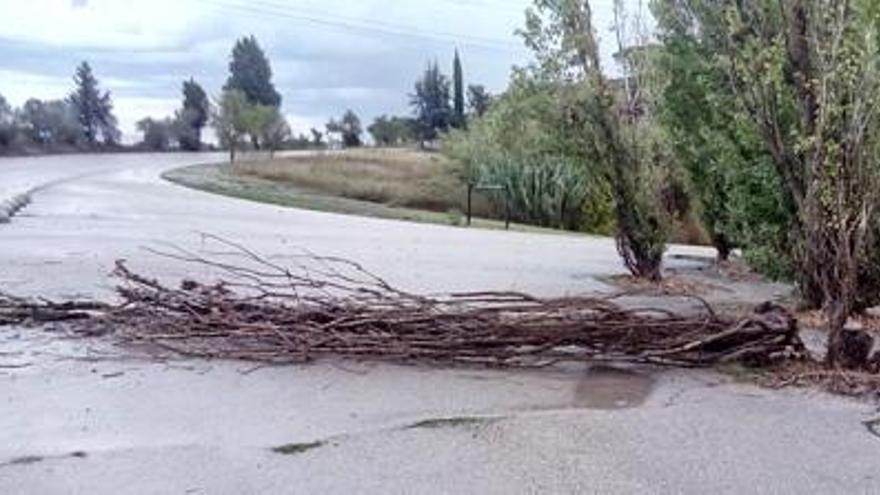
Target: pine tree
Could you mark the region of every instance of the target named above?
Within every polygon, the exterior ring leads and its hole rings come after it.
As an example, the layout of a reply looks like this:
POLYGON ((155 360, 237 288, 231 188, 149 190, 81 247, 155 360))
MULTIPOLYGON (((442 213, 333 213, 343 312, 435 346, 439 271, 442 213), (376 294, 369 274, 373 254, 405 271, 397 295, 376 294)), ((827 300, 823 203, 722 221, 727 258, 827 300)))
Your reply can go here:
POLYGON ((120 135, 115 117, 112 112, 113 106, 109 91, 101 92, 98 81, 95 77, 90 66, 87 62, 82 62, 78 67, 74 77, 75 89, 69 98, 72 105, 76 108, 80 125, 87 144, 92 148, 97 144, 99 136, 103 138, 104 144, 113 145, 118 142, 120 135))

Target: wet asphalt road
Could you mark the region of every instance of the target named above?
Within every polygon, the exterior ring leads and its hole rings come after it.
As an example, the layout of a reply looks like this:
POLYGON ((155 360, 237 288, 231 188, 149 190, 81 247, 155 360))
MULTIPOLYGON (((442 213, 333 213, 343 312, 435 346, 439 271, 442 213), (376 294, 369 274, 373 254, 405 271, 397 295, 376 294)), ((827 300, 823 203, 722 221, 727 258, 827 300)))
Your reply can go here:
MULTIPOLYGON (((707 493, 879 493, 880 487, 880 439, 870 434, 862 422, 878 414, 872 405, 808 391, 767 391, 715 373, 650 370, 589 372, 587 366, 528 372, 410 368, 347 363, 259 369, 240 363, 181 360, 159 362, 103 342, 70 341, 41 331, 9 328, 0 333, 0 493, 707 493), (271 449, 287 445, 287 456, 271 449)), ((187 190, 160 180, 162 170, 218 157, 185 155, 107 155, 0 160, 0 196, 38 188, 31 204, 9 224, 0 225, 0 288, 22 294, 110 296, 113 281, 106 277, 115 259, 124 258, 140 269, 171 279, 193 274, 191 268, 148 253, 143 248, 173 245, 207 250, 201 231, 239 240, 269 256, 282 256, 298 248, 354 259, 406 289, 427 292, 469 289, 518 289, 551 296, 604 288, 594 276, 621 273, 612 241, 600 238, 480 231, 282 209, 187 190)), ((676 248, 677 253, 708 254, 697 248, 676 248)))

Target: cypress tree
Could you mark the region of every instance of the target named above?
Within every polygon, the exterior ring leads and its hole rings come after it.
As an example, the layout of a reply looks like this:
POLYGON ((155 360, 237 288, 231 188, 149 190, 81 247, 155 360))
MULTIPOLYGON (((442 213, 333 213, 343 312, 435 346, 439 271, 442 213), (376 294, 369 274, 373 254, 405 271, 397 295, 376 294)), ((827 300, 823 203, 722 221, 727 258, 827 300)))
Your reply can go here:
POLYGON ((454 114, 453 125, 457 128, 462 128, 466 126, 465 109, 465 105, 464 86, 462 66, 458 50, 455 51, 453 70, 454 98, 453 106, 454 114))

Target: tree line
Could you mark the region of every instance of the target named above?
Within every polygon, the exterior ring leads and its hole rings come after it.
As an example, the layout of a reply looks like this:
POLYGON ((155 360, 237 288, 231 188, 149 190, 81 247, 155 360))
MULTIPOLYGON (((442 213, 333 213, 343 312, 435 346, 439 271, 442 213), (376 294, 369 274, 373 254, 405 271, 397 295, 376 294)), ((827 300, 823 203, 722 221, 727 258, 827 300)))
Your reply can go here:
MULTIPOLYGON (((163 118, 145 117, 135 124, 143 139, 132 148, 149 151, 199 151, 205 149, 204 130, 209 126, 215 131, 220 147, 229 150, 232 156, 244 149, 274 152, 279 149, 319 149, 329 147, 357 147, 365 144, 364 133, 369 133, 375 146, 392 147, 418 143, 425 147, 436 145, 438 138, 450 129, 465 127, 469 116, 482 116, 488 109, 491 98, 483 85, 464 86, 464 76, 459 52, 455 51, 452 80, 442 73, 436 62, 430 64, 416 83, 410 102, 414 116, 380 115, 365 129, 354 110, 349 109, 339 119, 331 118, 321 130, 312 128, 308 134, 294 135, 281 110, 282 97, 272 82, 271 63, 254 36, 238 39, 231 52, 227 79, 218 98, 213 102, 203 87, 192 78, 182 82, 181 107, 171 116, 163 118)), ((81 151, 122 150, 121 137, 110 91, 102 89, 88 62, 82 62, 76 69, 73 89, 67 98, 47 101, 32 99, 16 110, 0 94, 0 154, 81 151)))
POLYGON ((120 135, 115 117, 110 92, 102 90, 88 62, 84 62, 77 67, 73 79, 74 87, 67 98, 45 101, 33 98, 26 101, 21 108, 13 108, 0 94, 0 154, 28 152, 115 149, 119 147, 120 135))

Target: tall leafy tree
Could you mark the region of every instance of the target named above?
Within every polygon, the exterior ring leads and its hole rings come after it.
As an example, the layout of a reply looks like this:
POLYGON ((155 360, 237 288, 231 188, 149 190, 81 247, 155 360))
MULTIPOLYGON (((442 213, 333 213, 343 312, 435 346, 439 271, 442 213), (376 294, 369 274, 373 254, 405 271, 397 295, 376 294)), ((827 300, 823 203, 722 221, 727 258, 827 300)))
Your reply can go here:
POLYGON ((658 67, 664 85, 658 107, 658 118, 668 131, 678 160, 687 172, 693 198, 697 200, 696 210, 717 251, 720 260, 727 259, 732 247, 739 246, 752 267, 774 277, 791 276, 792 265, 789 233, 793 212, 786 204, 779 179, 773 171, 772 158, 766 149, 754 121, 742 110, 730 88, 729 77, 719 59, 727 41, 725 13, 714 0, 664 0, 654 2, 652 9, 658 24, 662 49, 658 67))
POLYGON ((6 149, 10 147, 13 141, 16 131, 15 126, 14 113, 12 108, 4 97, 0 94, 0 150, 6 149))
POLYGON ((454 112, 450 103, 450 84, 448 78, 441 72, 437 62, 429 64, 423 75, 415 84, 415 91, 411 98, 411 105, 416 115, 417 134, 422 145, 429 141, 437 139, 439 133, 447 131, 453 123, 454 112))
POLYGON ((60 100, 43 101, 31 98, 27 101, 21 109, 19 118, 26 134, 33 143, 47 147, 59 145, 75 146, 81 141, 82 136, 76 110, 68 101, 60 100))
POLYGON ((315 128, 310 128, 311 137, 311 145, 315 147, 320 148, 325 146, 324 139, 324 133, 319 130, 315 128))
POLYGON ((880 284, 876 270, 878 253, 877 236, 880 171, 880 114, 876 111, 880 95, 880 31, 877 20, 880 9, 876 2, 855 0, 790 0, 779 4, 762 0, 732 1, 727 8, 724 65, 738 101, 756 123, 783 184, 783 190, 795 211, 798 261, 802 290, 817 299, 826 310, 830 328, 828 359, 830 365, 842 365, 845 353, 844 326, 867 292, 876 297, 880 284), (864 285, 865 276, 871 277, 870 285, 864 285))
POLYGON ((137 122, 136 129, 143 133, 142 146, 146 149, 152 151, 165 151, 169 149, 175 136, 175 122, 169 118, 159 120, 151 118, 145 118, 137 122))
MULTIPOLYGON (((656 197, 657 185, 652 178, 662 172, 670 160, 661 132, 650 118, 651 93, 652 85, 647 76, 646 51, 637 50, 633 59, 624 64, 623 91, 609 80, 602 67, 593 20, 591 3, 587 0, 535 0, 535 7, 527 12, 527 24, 523 34, 526 44, 535 53, 536 59, 533 70, 558 84, 559 103, 567 106, 571 122, 580 130, 580 140, 588 158, 600 167, 613 197, 617 228, 617 247, 625 266, 634 276, 654 280, 662 279, 662 264, 666 238, 666 219, 656 197), (584 104, 570 105, 580 94, 587 95, 584 104)), ((625 53, 621 25, 614 29, 618 35, 618 52, 625 53)), ((617 0, 614 7, 621 8, 621 2, 617 0)))
POLYGON ((372 136, 374 141, 377 146, 398 146, 413 140, 415 126, 412 119, 396 116, 390 117, 383 115, 376 118, 372 124, 367 129, 372 136))
POLYGON ((340 134, 343 146, 347 148, 363 146, 362 139, 363 129, 360 119, 355 112, 349 109, 345 113, 340 121, 330 120, 326 126, 328 133, 340 134))
POLYGON ((291 132, 288 124, 278 107, 263 105, 247 104, 243 112, 244 130, 249 136, 254 149, 267 150, 271 154, 278 149, 290 138, 291 132))
POLYGON ((250 106, 244 94, 237 90, 226 90, 222 95, 213 110, 211 118, 211 124, 215 130, 222 146, 229 150, 231 163, 235 161, 237 151, 242 147, 248 134, 248 113, 250 106))
POLYGON ((72 105, 76 108, 83 135, 88 145, 93 148, 98 142, 99 138, 103 139, 103 144, 110 145, 117 144, 121 135, 117 127, 117 121, 113 113, 113 106, 110 91, 102 91, 90 65, 84 61, 77 67, 74 79, 75 88, 69 98, 72 105))
POLYGON ((210 104, 207 94, 201 86, 192 78, 184 82, 182 87, 183 99, 182 108, 177 115, 178 137, 181 149, 188 151, 199 151, 202 146, 202 130, 207 125, 210 115, 210 104))
POLYGON ((254 36, 248 36, 238 40, 233 48, 229 65, 229 77, 223 90, 238 90, 245 96, 248 101, 253 104, 277 107, 281 105, 281 97, 272 82, 272 70, 268 59, 254 36))
POLYGON ((468 104, 471 112, 478 118, 483 116, 488 110, 491 103, 492 97, 483 85, 468 85, 468 104))
POLYGON ((461 60, 457 49, 454 56, 453 71, 453 102, 454 118, 453 123, 456 128, 462 128, 466 125, 465 106, 465 94, 463 70, 461 60))

